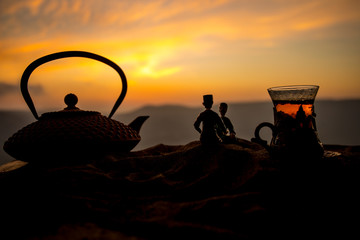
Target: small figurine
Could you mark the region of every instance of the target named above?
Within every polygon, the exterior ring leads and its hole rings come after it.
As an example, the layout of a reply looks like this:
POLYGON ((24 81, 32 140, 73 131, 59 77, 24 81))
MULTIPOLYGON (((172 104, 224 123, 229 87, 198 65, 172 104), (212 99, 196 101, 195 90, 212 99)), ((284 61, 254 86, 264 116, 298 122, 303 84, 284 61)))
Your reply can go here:
POLYGON ((204 95, 203 98, 203 104, 205 108, 205 111, 201 112, 197 118, 194 124, 195 129, 201 134, 200 136, 200 140, 202 144, 215 144, 221 142, 221 140, 217 134, 218 129, 224 133, 226 132, 226 129, 221 119, 217 113, 211 110, 213 103, 213 96, 211 95, 204 95), (200 124, 202 121, 202 131, 200 128, 200 124))
POLYGON ((219 134, 221 138, 224 143, 231 143, 236 141, 234 128, 229 118, 225 116, 226 112, 227 112, 228 106, 225 102, 221 103, 219 107, 219 111, 221 116, 221 120, 222 120, 224 124, 226 129, 225 134, 221 135, 221 130, 219 134))

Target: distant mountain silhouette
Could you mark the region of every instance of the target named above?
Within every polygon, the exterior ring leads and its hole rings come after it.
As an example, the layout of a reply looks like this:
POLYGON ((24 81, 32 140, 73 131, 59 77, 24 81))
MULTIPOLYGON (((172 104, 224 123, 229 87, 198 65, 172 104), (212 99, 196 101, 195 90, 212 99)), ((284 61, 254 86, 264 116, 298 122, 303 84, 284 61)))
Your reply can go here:
MULTIPOLYGON (((178 145, 185 144, 191 141, 199 139, 199 134, 193 129, 193 124, 197 116, 204 109, 200 106, 198 108, 170 105, 162 106, 145 106, 133 112, 115 115, 115 119, 127 123, 139 115, 149 115, 150 117, 144 125, 140 133, 142 140, 134 150, 138 150, 152 146, 161 143, 173 145, 178 145)), ((360 145, 360 111, 360 100, 344 100, 340 101, 330 100, 319 100, 315 102, 316 119, 320 140, 326 144, 360 145)), ((233 103, 228 103, 229 107, 227 115, 231 120, 233 124, 238 138, 250 140, 254 135, 254 130, 259 123, 266 121, 273 123, 273 106, 271 102, 233 103)), ((270 129, 265 129, 260 133, 264 139, 270 140, 271 134, 270 129)), ((215 103, 213 107, 214 111, 218 112, 218 104, 215 103)))
MULTIPOLYGON (((159 144, 176 145, 183 145, 195 140, 199 140, 199 135, 194 129, 193 124, 197 116, 204 109, 200 104, 196 108, 174 105, 152 106, 145 106, 134 111, 126 113, 116 113, 113 118, 128 125, 135 117, 142 115, 149 115, 150 117, 144 124, 140 132, 142 139, 133 151, 139 150, 159 144)), ((360 108, 360 100, 344 100, 340 101, 326 100, 317 100, 315 103, 315 111, 317 115, 316 121, 320 140, 325 144, 356 145, 360 145, 360 108)), ((249 140, 254 136, 254 130, 259 123, 266 121, 273 123, 273 113, 271 100, 266 102, 234 103, 228 102, 229 107, 227 115, 231 120, 233 124, 238 138, 249 140)), ((3 143, 15 132, 35 120, 29 111, 18 112, 12 111, 0 111, 0 141, 1 145, 0 154, 0 164, 11 160, 11 157, 2 150, 3 143)), ((260 134, 265 139, 270 139, 271 135, 270 130, 264 129, 260 134)), ((213 110, 218 112, 219 103, 213 104, 213 110)))

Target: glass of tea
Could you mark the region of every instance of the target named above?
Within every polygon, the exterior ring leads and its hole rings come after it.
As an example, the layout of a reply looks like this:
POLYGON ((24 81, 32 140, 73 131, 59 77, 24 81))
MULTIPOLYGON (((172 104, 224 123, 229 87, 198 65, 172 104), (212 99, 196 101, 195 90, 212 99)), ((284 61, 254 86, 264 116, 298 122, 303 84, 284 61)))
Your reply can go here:
POLYGON ((266 122, 259 124, 255 130, 255 137, 252 141, 257 142, 267 147, 274 156, 278 157, 297 158, 321 158, 324 152, 323 146, 318 137, 317 129, 315 119, 316 115, 314 111, 314 101, 319 88, 319 86, 313 85, 294 85, 290 86, 286 86, 274 87, 267 89, 274 105, 274 124, 266 122), (262 139, 259 134, 260 129, 265 126, 271 128, 272 132, 272 137, 270 145, 267 146, 267 142, 262 139))

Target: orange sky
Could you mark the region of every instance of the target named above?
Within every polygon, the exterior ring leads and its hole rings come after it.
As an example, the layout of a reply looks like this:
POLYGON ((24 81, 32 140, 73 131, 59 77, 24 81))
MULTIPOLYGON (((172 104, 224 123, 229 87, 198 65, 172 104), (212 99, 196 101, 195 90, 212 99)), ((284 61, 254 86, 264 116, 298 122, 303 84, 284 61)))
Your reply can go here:
MULTIPOLYGON (((24 70, 31 62, 44 55, 65 50, 79 50, 92 52, 114 60, 124 71, 128 80, 128 94, 118 111, 124 111, 148 104, 182 104, 190 106, 201 106, 203 94, 213 93, 215 102, 225 101, 229 102, 270 100, 266 88, 292 84, 312 84, 321 85, 317 98, 343 99, 348 98, 360 98, 360 1, 354 0, 204 0, 195 1, 155 0, 150 1, 130 0, 109 0, 105 1, 89 0, 1 0, 0 5, 0 108, 26 108, 19 89, 19 81, 24 70)), ((36 107, 40 109, 48 108, 59 109, 64 108, 63 97, 70 92, 76 93, 79 98, 79 107, 85 110, 103 110, 109 112, 121 89, 121 82, 115 71, 103 64, 90 59, 68 58, 45 64, 34 71, 29 80, 30 91, 36 107)))

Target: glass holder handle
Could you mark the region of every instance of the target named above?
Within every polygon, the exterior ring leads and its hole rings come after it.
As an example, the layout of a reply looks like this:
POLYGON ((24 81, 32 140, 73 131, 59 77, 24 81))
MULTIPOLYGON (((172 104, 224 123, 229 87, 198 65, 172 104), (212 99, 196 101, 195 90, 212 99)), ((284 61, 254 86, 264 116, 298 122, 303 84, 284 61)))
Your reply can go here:
POLYGON ((254 133, 255 137, 256 138, 252 138, 251 141, 259 144, 263 146, 268 149, 269 147, 266 140, 263 140, 260 136, 260 130, 264 127, 269 127, 272 131, 272 135, 274 136, 275 131, 275 127, 272 123, 266 122, 262 122, 264 123, 260 123, 256 128, 254 133))

